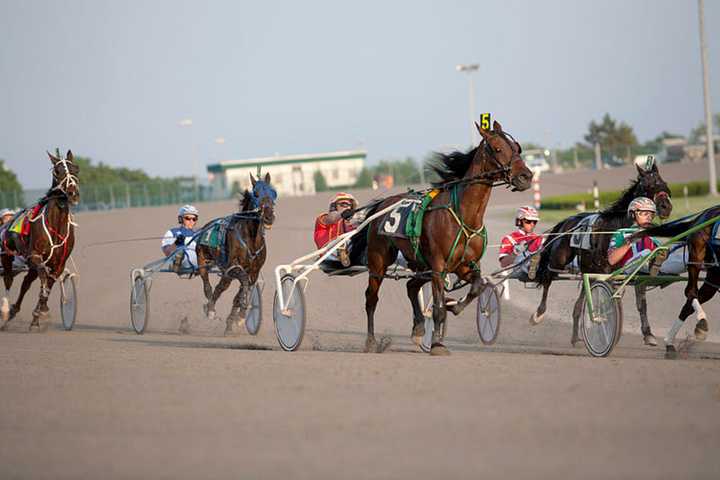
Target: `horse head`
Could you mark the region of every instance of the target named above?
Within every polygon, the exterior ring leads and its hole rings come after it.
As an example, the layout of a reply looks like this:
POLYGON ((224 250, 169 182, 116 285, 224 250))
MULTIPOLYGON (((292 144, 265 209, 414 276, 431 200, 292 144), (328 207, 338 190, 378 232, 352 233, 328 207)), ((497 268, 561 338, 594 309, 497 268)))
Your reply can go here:
POLYGON ((641 196, 651 198, 656 205, 659 218, 665 219, 669 217, 672 211, 671 193, 667 184, 660 175, 659 171, 655 162, 651 160, 643 167, 635 165, 638 171, 638 176, 636 188, 634 193, 636 197, 641 196))
POLYGON ((52 168, 53 182, 51 190, 59 191, 65 195, 71 205, 78 205, 80 197, 79 181, 78 177, 79 173, 79 166, 74 163, 74 158, 72 153, 69 149, 64 159, 60 157, 47 152, 50 159, 53 165, 52 168))
POLYGON ((250 177, 252 184, 252 189, 251 196, 254 208, 259 209, 261 220, 266 228, 270 228, 275 220, 275 216, 274 209, 277 198, 277 191, 271 186, 270 179, 270 174, 266 173, 263 180, 255 179, 251 173, 250 177))
POLYGON ((503 131, 499 122, 493 121, 493 130, 486 130, 476 123, 476 127, 484 141, 485 145, 485 149, 477 148, 476 156, 485 154, 491 161, 490 170, 499 170, 498 179, 506 182, 512 186, 514 191, 524 191, 530 187, 533 175, 531 171, 524 162, 520 154, 522 150, 520 144, 509 134, 503 131))

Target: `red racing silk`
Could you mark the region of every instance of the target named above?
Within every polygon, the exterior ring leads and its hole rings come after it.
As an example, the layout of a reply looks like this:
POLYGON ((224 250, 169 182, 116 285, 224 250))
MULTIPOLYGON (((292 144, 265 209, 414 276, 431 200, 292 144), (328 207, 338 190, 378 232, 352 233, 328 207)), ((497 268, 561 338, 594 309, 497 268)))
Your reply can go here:
POLYGON ((354 230, 355 226, 345 220, 341 219, 334 223, 328 224, 323 223, 327 213, 323 213, 315 219, 314 241, 319 249, 342 234, 354 230))
POLYGON ((502 238, 498 258, 500 259, 511 254, 516 256, 526 249, 530 254, 535 252, 543 245, 543 236, 536 233, 526 233, 522 230, 518 229, 510 233, 502 238))

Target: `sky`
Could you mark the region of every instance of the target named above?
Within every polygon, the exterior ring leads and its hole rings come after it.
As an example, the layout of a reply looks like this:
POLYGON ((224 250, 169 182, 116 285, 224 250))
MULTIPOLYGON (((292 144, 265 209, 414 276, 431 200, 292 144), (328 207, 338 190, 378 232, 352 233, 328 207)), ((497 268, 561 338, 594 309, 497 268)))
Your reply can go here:
MULTIPOLYGON (((476 63, 474 112, 488 112, 521 142, 536 142, 556 149, 580 142, 591 120, 598 120, 606 113, 631 125, 642 142, 665 130, 685 135, 704 119, 697 1, 664 0, 424 1, 186 1, 82 1, 0 0, 0 155, 26 188, 43 188, 49 183, 49 162, 44 152, 58 147, 109 165, 142 169, 154 176, 189 175, 218 160, 366 148, 369 163, 409 156, 419 160, 432 151, 468 147, 471 132, 468 76, 455 70, 458 63, 476 63), (178 125, 184 119, 192 119, 192 126, 178 125)), ((705 0, 705 17, 713 111, 720 112, 720 1, 705 0)))

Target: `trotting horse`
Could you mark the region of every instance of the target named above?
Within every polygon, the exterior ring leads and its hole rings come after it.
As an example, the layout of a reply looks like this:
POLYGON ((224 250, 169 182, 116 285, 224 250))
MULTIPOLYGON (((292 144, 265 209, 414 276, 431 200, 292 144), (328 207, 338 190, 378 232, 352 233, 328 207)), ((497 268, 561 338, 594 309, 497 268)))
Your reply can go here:
POLYGON ((219 298, 235 279, 239 281, 240 287, 234 298, 231 312, 226 320, 225 335, 231 332, 233 324, 243 325, 249 303, 249 295, 251 288, 256 282, 267 255, 265 230, 270 228, 275 220, 274 208, 277 194, 270 183, 270 176, 268 172, 262 180, 256 180, 251 173, 252 191, 245 190, 240 202, 240 212, 225 218, 228 222, 225 232, 224 246, 217 248, 212 248, 206 245, 198 244, 196 248, 199 272, 207 302, 204 306, 205 314, 211 319, 215 318, 215 304, 219 298), (209 279, 209 269, 213 264, 221 269, 221 278, 213 291, 209 279), (219 249, 224 248, 224 252, 219 249))
POLYGON ((705 313, 701 305, 711 299, 720 287, 720 265, 718 261, 720 253, 720 246, 716 244, 717 239, 713 239, 713 228, 717 222, 711 222, 713 218, 720 216, 720 205, 716 205, 701 212, 688 219, 682 219, 635 233, 629 240, 647 236, 671 237, 682 234, 694 227, 706 222, 712 223, 691 234, 685 239, 688 251, 687 267, 688 271, 688 279, 685 290, 686 301, 681 310, 678 318, 674 322, 665 339, 667 356, 672 359, 678 354, 675 346, 675 337, 689 315, 696 311, 698 320, 694 330, 695 338, 699 341, 704 341, 707 337, 709 329, 705 313), (708 268, 702 287, 698 290, 698 284, 700 272, 704 268, 708 268))
MULTIPOLYGON (((607 254, 612 233, 600 233, 591 235, 589 251, 571 246, 571 234, 585 218, 594 214, 585 212, 570 217, 557 224, 550 230, 546 245, 541 255, 537 273, 537 283, 543 287, 541 303, 530 319, 530 323, 535 325, 541 322, 546 311, 547 298, 550 286, 557 277, 577 257, 579 270, 583 273, 610 273, 614 268, 608 263, 607 254)), ((621 228, 626 228, 632 226, 633 220, 627 213, 627 207, 633 199, 641 196, 653 199, 656 204, 660 218, 667 218, 672 210, 669 187, 662 178, 654 162, 649 168, 637 167, 638 177, 622 194, 618 200, 602 211, 592 225, 592 232, 613 232, 621 228)), ((645 345, 657 346, 657 342, 651 330, 647 317, 647 304, 644 286, 635 286, 636 305, 640 314, 642 331, 645 345)), ((583 299, 582 294, 576 302, 573 312, 573 330, 571 342, 574 346, 580 339, 578 335, 579 317, 583 299)))
POLYGON ((40 330, 39 318, 47 316, 49 310, 47 303, 52 286, 65 269, 65 264, 73 249, 75 238, 74 233, 75 225, 70 209, 70 205, 77 205, 80 197, 78 176, 80 168, 74 163, 72 152, 68 151, 64 159, 48 153, 52 166, 52 186, 36 206, 26 213, 30 231, 27 235, 6 229, 3 235, 1 257, 5 294, 2 301, 3 323, 0 330, 5 330, 8 322, 14 318, 20 310, 23 299, 33 281, 39 277, 41 282, 39 300, 32 314, 31 331, 40 330), (28 271, 23 280, 18 298, 8 312, 7 305, 9 294, 13 281, 13 260, 15 255, 23 256, 28 266, 28 271))
MULTIPOLYGON (((350 247, 353 264, 366 251, 369 276, 366 298, 367 327, 366 352, 381 352, 374 335, 374 315, 378 299, 378 292, 387 269, 395 260, 399 250, 408 261, 409 267, 416 272, 427 272, 429 276, 419 276, 407 282, 407 293, 413 307, 413 323, 412 336, 415 343, 419 345, 425 332, 424 319, 418 300, 418 291, 431 277, 433 297, 433 313, 434 329, 430 355, 446 355, 450 352, 441 342, 441 333, 448 307, 456 316, 480 293, 483 283, 479 262, 486 247, 486 237, 483 219, 494 184, 507 184, 519 191, 526 190, 531 184, 532 174, 520 156, 521 147, 509 134, 505 133, 498 122, 494 122, 492 130, 486 130, 475 124, 482 138, 480 145, 466 153, 458 152, 438 156, 431 166, 443 180, 435 186, 442 190, 431 202, 424 216, 417 257, 409 240, 378 235, 378 223, 383 217, 378 218, 366 227, 367 231, 354 236, 350 247), (446 305, 444 295, 444 279, 451 272, 461 279, 472 284, 467 296, 452 305, 446 305)), ((369 208, 368 216, 399 201, 405 195, 395 195, 369 208)))

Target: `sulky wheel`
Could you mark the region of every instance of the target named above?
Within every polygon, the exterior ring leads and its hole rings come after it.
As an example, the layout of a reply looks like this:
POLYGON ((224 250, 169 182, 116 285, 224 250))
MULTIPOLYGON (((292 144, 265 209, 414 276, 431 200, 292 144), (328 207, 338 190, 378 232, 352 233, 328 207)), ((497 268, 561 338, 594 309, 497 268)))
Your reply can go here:
POLYGON ((306 319, 305 300, 303 290, 299 284, 295 284, 293 289, 294 279, 293 275, 287 274, 281 280, 281 292, 276 291, 273 304, 273 317, 276 334, 279 343, 283 350, 288 351, 296 351, 300 346, 303 339, 306 319), (284 312, 280 308, 280 303, 279 294, 281 294, 287 303, 284 312))
POLYGON ((260 285, 256 283, 252 286, 250 301, 250 308, 246 316, 246 320, 245 324, 247 332, 251 335, 256 335, 259 331, 262 321, 262 299, 260 285))
POLYGON ((138 275, 132 283, 130 299, 130 314, 132 327, 137 334, 143 334, 146 330, 149 318, 149 297, 148 286, 146 280, 142 275, 138 275))
POLYGON ((501 320, 501 308, 500 297, 497 287, 491 284, 487 284, 482 290, 477 300, 476 315, 476 323, 479 336, 483 344, 490 345, 494 344, 497 338, 499 332, 501 320))
POLYGON ((63 328, 67 331, 72 330, 76 319, 77 311, 77 293, 75 280, 73 275, 65 275, 61 281, 61 303, 60 307, 62 324, 63 328))
POLYGON ((593 305, 593 319, 590 315, 587 306, 587 301, 583 298, 581 317, 581 327, 587 351, 594 357, 604 357, 610 354, 620 337, 622 325, 622 313, 619 300, 613 297, 613 288, 607 283, 603 281, 596 281, 589 287, 593 305))

